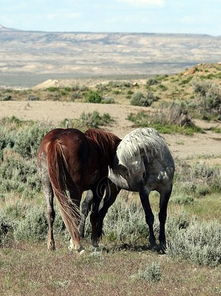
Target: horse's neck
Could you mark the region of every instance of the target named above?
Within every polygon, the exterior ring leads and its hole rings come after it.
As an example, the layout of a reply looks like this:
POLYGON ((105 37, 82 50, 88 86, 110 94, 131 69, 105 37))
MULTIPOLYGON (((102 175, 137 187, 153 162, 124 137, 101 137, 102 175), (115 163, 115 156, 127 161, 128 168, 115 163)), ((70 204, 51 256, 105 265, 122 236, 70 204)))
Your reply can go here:
POLYGON ((111 135, 113 136, 103 133, 97 134, 93 134, 93 130, 89 130, 85 132, 86 137, 88 138, 89 142, 93 142, 99 152, 99 157, 104 159, 103 160, 109 165, 112 166, 114 157, 116 152, 117 147, 121 140, 121 139, 114 135, 111 135))

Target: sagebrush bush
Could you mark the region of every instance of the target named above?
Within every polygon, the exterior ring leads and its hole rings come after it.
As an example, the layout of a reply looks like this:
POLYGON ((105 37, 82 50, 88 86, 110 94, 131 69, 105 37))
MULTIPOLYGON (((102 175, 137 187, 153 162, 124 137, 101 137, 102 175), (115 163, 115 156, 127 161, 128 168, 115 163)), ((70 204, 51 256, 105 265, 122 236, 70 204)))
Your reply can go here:
POLYGON ((194 200, 193 196, 188 195, 179 193, 172 197, 171 201, 177 204, 184 205, 186 205, 193 204, 194 200))
POLYGON ((85 101, 91 103, 101 103, 102 99, 102 97, 100 93, 96 91, 90 90, 85 94, 85 101))
POLYGON ((146 85, 149 86, 157 85, 159 82, 159 80, 155 78, 151 78, 147 80, 146 85))
POLYGON ((15 140, 14 150, 24 157, 29 158, 36 155, 40 143, 44 135, 50 130, 51 130, 51 126, 46 126, 38 123, 34 123, 34 124, 23 129, 17 133, 16 142, 15 140))
POLYGON ((127 118, 128 120, 133 122, 134 123, 134 127, 150 127, 154 128, 159 131, 158 132, 166 134, 174 134, 176 133, 188 135, 192 135, 196 132, 202 132, 202 129, 201 129, 194 125, 181 125, 174 123, 167 122, 161 119, 164 118, 162 119, 168 118, 163 115, 163 111, 156 113, 151 113, 149 114, 145 112, 142 111, 135 114, 134 113, 130 113, 127 118))
POLYGON ((215 266, 221 263, 221 247, 220 243, 221 239, 221 225, 217 222, 198 222, 194 220, 190 220, 184 227, 180 228, 176 226, 177 222, 170 218, 167 224, 168 233, 169 233, 167 241, 168 241, 168 247, 167 252, 170 256, 175 257, 179 257, 190 261, 197 264, 202 265, 215 266))
POLYGON ((148 92, 148 93, 144 95, 142 92, 138 92, 134 94, 133 95, 130 101, 131 105, 142 106, 143 106, 147 107, 152 105, 152 103, 158 100, 159 100, 159 98, 155 96, 152 92, 148 92))
POLYGON ((40 190, 40 179, 37 173, 36 155, 40 142, 45 134, 52 128, 50 125, 44 125, 37 122, 29 121, 22 121, 15 117, 10 117, 1 119, 0 134, 0 194, 6 199, 9 192, 15 192, 24 197, 34 197, 40 190))
POLYGON ((184 104, 174 103, 167 104, 162 104, 153 112, 146 113, 144 112, 139 112, 136 114, 129 114, 128 119, 134 122, 138 126, 143 127, 152 125, 159 128, 163 132, 171 130, 184 131, 201 131, 201 129, 197 128, 192 121, 184 104))
POLYGON ((80 117, 79 120, 79 121, 82 126, 87 126, 89 129, 89 127, 98 128, 101 126, 110 125, 114 122, 114 120, 110 115, 109 113, 104 113, 102 116, 99 112, 95 111, 91 112, 93 113, 87 113, 83 112, 80 117))
POLYGON ((6 95, 2 97, 0 97, 0 101, 11 101, 12 100, 12 96, 10 95, 6 95))
POLYGON ((36 159, 24 159, 20 156, 12 153, 11 155, 4 158, 4 161, 0 162, 0 192, 6 196, 8 192, 13 191, 17 192, 24 196, 30 197, 35 195, 35 193, 39 192, 41 188, 40 178, 37 172, 37 168, 36 159))
POLYGON ((7 244, 7 239, 9 238, 10 234, 13 234, 14 226, 14 225, 13 221, 8 217, 9 216, 4 214, 6 213, 0 212, 0 247, 5 246, 3 245, 7 244))
POLYGON ((3 157, 3 150, 6 148, 10 148, 14 147, 15 143, 16 133, 14 132, 9 132, 4 126, 0 126, 0 159, 4 158, 3 157))
POLYGON ((119 200, 115 204, 109 211, 105 221, 104 230, 105 235, 107 239, 111 241, 119 244, 120 243, 128 244, 132 246, 136 245, 137 241, 143 241, 147 240, 148 234, 148 228, 145 222, 145 218, 144 213, 142 207, 132 203, 128 205, 125 201, 119 200))
POLYGON ((148 266, 144 269, 140 269, 137 274, 132 275, 132 278, 138 280, 144 280, 151 283, 151 282, 155 282, 155 283, 160 281, 162 276, 160 268, 160 264, 156 262, 152 262, 150 266, 148 266))
POLYGON ((19 221, 14 231, 14 236, 16 240, 21 241, 19 240, 30 241, 37 241, 44 240, 46 236, 47 230, 47 221, 45 215, 45 213, 43 209, 37 206, 32 206, 34 207, 29 207, 26 211, 26 213, 25 218, 19 221))
POLYGON ((176 162, 177 164, 175 178, 175 184, 178 183, 179 190, 178 191, 193 195, 197 197, 204 196, 213 192, 220 192, 221 188, 221 172, 220 168, 216 167, 210 167, 209 165, 201 163, 195 163, 191 165, 184 161, 177 160, 176 162))
POLYGON ((198 81, 193 84, 193 88, 196 95, 196 100, 197 108, 193 111, 196 113, 200 114, 200 116, 204 119, 210 119, 215 118, 221 120, 221 89, 219 85, 217 84, 206 81, 202 81, 200 82, 198 81))
MULTIPOLYGON (((105 240, 109 241, 115 245, 119 246, 119 244, 127 244, 131 246, 135 246, 138 242, 147 243, 148 232, 148 228, 145 222, 145 218, 143 210, 140 203, 138 207, 134 202, 128 203, 123 199, 119 196, 113 206, 109 210, 104 220, 104 228, 103 228, 105 236, 105 240)), ((86 235, 90 235, 91 231, 90 226, 87 222, 86 231, 86 235)))

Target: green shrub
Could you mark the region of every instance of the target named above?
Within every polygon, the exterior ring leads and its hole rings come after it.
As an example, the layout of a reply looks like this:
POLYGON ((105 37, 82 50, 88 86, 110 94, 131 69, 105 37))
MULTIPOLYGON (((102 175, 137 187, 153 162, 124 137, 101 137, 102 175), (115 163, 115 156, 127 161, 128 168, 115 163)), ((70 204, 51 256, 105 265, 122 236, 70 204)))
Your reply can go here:
POLYGON ((12 100, 12 96, 10 95, 6 95, 2 97, 1 96, 0 101, 11 101, 12 100))
POLYGON ((189 76, 181 81, 180 84, 183 85, 188 84, 193 78, 193 76, 189 75, 191 76, 189 76))
POLYGON ((168 87, 162 84, 161 84, 158 86, 161 91, 165 91, 168 90, 168 87))
MULTIPOLYGON (((1 212, 0 213, 0 247, 1 247, 7 244, 10 234, 13 234, 14 224, 9 218, 9 217, 1 212)), ((13 241, 13 238, 12 239, 13 241)))
POLYGON ((184 205, 186 205, 193 204, 194 200, 193 196, 187 195, 179 194, 174 196, 172 196, 174 197, 170 200, 177 204, 184 205))
POLYGON ((102 98, 99 92, 91 90, 89 90, 85 95, 85 101, 91 103, 101 103, 102 99, 102 98))
POLYGON ((3 154, 3 149, 8 148, 12 148, 14 146, 15 142, 16 133, 14 132, 8 132, 8 131, 5 127, 1 127, 0 125, 0 150, 1 154, 0 159, 2 158, 3 154))
POLYGON ((43 209, 40 208, 36 206, 32 207, 31 207, 26 210, 26 215, 24 219, 20 220, 14 232, 14 236, 16 240, 21 241, 19 240, 31 241, 35 241, 44 240, 46 236, 47 230, 47 223, 45 215, 43 209))
POLYGON ((8 192, 13 191, 20 193, 21 195, 31 197, 35 195, 35 193, 39 192, 41 188, 40 178, 37 172, 37 168, 36 159, 27 160, 12 154, 9 156, 5 157, 3 162, 0 162, 0 193, 6 196, 8 192))
POLYGON ((47 91, 51 92, 55 92, 59 91, 59 88, 57 87, 50 87, 46 89, 47 91))
POLYGON ((162 105, 161 108, 156 109, 156 111, 149 113, 142 111, 136 114, 130 113, 127 119, 133 122, 136 127, 152 127, 156 128, 159 132, 164 133, 180 133, 188 135, 192 135, 195 132, 200 132, 203 130, 195 126, 187 112, 186 107, 181 104, 173 103, 168 105, 162 105))
POLYGON ((101 126, 110 125, 114 122, 114 119, 108 114, 110 113, 105 113, 102 115, 100 115, 100 113, 96 111, 91 112, 93 113, 82 113, 79 120, 81 125, 89 127, 98 128, 101 126))
POLYGON ((215 266, 221 263, 221 247, 220 243, 221 239, 221 225, 216 222, 204 222, 190 221, 188 226, 184 228, 178 228, 174 225, 174 221, 170 220, 166 227, 170 229, 167 241, 168 241, 168 248, 167 252, 170 256, 175 257, 179 257, 190 261, 197 264, 202 265, 215 266))
POLYGON ((175 178, 175 183, 179 183, 179 192, 183 192, 188 194, 194 195, 198 197, 204 196, 213 192, 220 192, 221 188, 221 172, 220 168, 215 167, 211 167, 206 164, 199 163, 195 163, 191 165, 183 161, 177 161, 176 171, 175 178))
POLYGON ((28 97, 28 101, 38 101, 41 99, 37 96, 33 95, 29 95, 28 97))
POLYGON ((159 80, 154 78, 151 78, 147 80, 146 84, 147 86, 151 86, 155 85, 159 83, 159 80))
POLYGON ((106 97, 102 98, 102 99, 101 103, 106 104, 114 104, 115 102, 115 100, 113 98, 109 97, 106 97))
POLYGON ((155 96, 152 92, 148 92, 145 96, 142 92, 138 92, 136 93, 132 96, 131 101, 130 100, 131 105, 142 106, 148 107, 149 106, 154 102, 158 100, 159 98, 155 96))
POLYGON ((160 132, 160 133, 167 134, 174 134, 176 133, 188 135, 192 135, 196 132, 200 132, 203 131, 199 128, 195 126, 181 126, 174 124, 164 123, 157 122, 157 118, 158 117, 154 118, 154 115, 151 115, 144 112, 138 112, 137 114, 131 113, 128 115, 127 119, 133 122, 134 123, 134 127, 150 127, 154 128, 160 132))
POLYGON ((219 85, 217 84, 206 81, 202 82, 195 82, 195 84, 193 84, 194 91, 196 95, 196 100, 197 108, 192 111, 196 113, 197 113, 204 119, 220 119, 221 117, 221 89, 219 85))
POLYGON ((154 262, 149 266, 148 266, 144 269, 140 269, 137 274, 132 275, 132 278, 138 280, 144 280, 151 283, 152 282, 158 282, 160 281, 162 276, 160 266, 158 263, 154 262))
POLYGON ((139 241, 146 244, 148 235, 148 228, 146 224, 143 210, 140 203, 138 206, 134 203, 128 203, 119 197, 115 203, 109 210, 104 222, 104 227, 105 239, 115 244, 128 244, 132 246, 136 245, 139 241))
POLYGON ((42 124, 37 123, 33 123, 33 125, 29 126, 26 127, 18 132, 16 138, 14 148, 14 150, 24 157, 29 158, 36 155, 40 143, 44 135, 50 130, 51 130, 51 127, 42 125, 42 124))

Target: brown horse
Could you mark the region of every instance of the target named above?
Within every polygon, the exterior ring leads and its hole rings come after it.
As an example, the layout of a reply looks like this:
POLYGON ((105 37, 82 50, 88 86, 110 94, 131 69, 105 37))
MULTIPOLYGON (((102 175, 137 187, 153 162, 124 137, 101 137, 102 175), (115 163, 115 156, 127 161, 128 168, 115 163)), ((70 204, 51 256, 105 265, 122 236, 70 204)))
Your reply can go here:
POLYGON ((96 227, 94 224, 96 220, 96 213, 100 202, 97 190, 99 185, 103 179, 107 177, 108 173, 108 166, 112 167, 116 149, 120 141, 118 137, 111 133, 96 129, 90 129, 83 133, 76 129, 54 129, 44 136, 40 145, 38 153, 38 166, 41 177, 43 189, 47 202, 48 226, 48 249, 55 250, 55 243, 53 233, 53 226, 55 215, 53 203, 54 195, 56 195, 64 223, 70 234, 72 243, 79 252, 83 250, 80 241, 78 227, 80 219, 79 207, 83 191, 91 189, 94 195, 93 202, 94 202, 93 213, 91 216, 92 232, 92 243, 95 236, 96 227))

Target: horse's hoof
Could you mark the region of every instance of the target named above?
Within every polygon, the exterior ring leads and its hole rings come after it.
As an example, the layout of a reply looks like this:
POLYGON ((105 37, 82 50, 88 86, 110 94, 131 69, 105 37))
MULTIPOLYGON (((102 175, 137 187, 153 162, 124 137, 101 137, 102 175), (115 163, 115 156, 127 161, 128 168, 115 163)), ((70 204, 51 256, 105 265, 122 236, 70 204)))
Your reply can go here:
POLYGON ((55 249, 55 244, 54 243, 50 243, 47 245, 48 251, 55 251, 56 247, 55 249))
POLYGON ((91 242, 93 247, 95 248, 99 248, 99 245, 97 240, 93 240, 93 238, 91 242))
POLYGON ((85 253, 85 249, 82 247, 80 247, 77 251, 79 255, 83 255, 85 253))
POLYGON ((161 254, 165 254, 166 252, 166 244, 164 243, 162 244, 160 244, 158 248, 158 253, 161 254))

